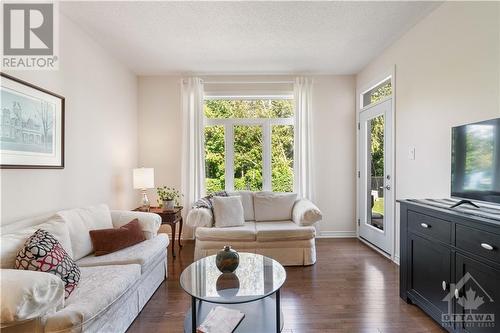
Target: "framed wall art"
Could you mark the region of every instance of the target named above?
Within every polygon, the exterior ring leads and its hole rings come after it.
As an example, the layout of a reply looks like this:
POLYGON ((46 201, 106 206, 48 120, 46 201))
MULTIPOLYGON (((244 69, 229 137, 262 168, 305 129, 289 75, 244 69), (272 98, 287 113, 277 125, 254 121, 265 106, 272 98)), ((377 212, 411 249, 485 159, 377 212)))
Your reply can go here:
POLYGON ((64 141, 65 101, 64 97, 1 72, 1 84, 0 135, 0 168, 64 168, 64 141))

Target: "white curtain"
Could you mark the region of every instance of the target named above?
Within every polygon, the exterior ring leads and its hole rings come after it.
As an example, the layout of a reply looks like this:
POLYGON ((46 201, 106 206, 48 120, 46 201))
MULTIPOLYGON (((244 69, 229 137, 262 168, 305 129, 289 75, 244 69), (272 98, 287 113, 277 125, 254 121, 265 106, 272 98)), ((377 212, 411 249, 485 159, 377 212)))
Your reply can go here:
POLYGON ((312 178, 311 174, 312 154, 311 131, 312 95, 312 79, 307 77, 296 77, 294 84, 295 112, 295 140, 294 144, 295 148, 294 157, 294 191, 300 196, 312 200, 312 178))
POLYGON ((200 78, 194 77, 182 79, 182 130, 183 135, 182 142, 182 191, 184 195, 184 207, 186 207, 186 212, 190 210, 193 203, 205 195, 205 179, 204 146, 204 118, 203 114, 204 96, 204 91, 203 82, 200 78))

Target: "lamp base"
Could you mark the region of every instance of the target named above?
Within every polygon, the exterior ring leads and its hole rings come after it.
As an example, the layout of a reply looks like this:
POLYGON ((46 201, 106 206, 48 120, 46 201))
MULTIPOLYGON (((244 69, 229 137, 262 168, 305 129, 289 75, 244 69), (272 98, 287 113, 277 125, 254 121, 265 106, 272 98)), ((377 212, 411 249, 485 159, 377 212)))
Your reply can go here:
POLYGON ((143 211, 149 211, 150 209, 150 202, 147 196, 146 189, 142 190, 142 194, 141 207, 143 211))

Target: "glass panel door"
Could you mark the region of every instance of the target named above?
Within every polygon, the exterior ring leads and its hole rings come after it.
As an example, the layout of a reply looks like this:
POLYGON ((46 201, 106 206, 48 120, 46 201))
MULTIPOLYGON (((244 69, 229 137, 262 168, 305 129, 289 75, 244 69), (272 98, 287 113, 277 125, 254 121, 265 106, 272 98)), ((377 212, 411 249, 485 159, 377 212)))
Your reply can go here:
POLYGON ((359 162, 358 215, 360 219, 359 228, 359 236, 388 253, 392 255, 393 239, 393 214, 394 210, 393 195, 391 186, 392 166, 392 98, 365 109, 360 113, 359 140, 359 162))

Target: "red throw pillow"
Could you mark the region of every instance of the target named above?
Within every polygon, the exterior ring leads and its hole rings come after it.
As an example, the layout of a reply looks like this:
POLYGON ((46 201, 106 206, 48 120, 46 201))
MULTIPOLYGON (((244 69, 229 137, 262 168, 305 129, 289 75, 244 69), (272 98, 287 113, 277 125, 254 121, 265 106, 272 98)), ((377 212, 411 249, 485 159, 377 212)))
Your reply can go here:
POLYGON ((95 253, 95 256, 99 256, 108 254, 117 251, 144 241, 145 239, 138 219, 135 219, 127 224, 119 228, 92 230, 89 232, 95 253))
POLYGON ((65 285, 65 298, 69 297, 76 287, 80 279, 80 270, 78 266, 74 261, 67 253, 55 237, 46 230, 38 229, 25 243, 23 248, 18 252, 14 268, 19 269, 46 272, 51 273, 61 278, 65 285))

